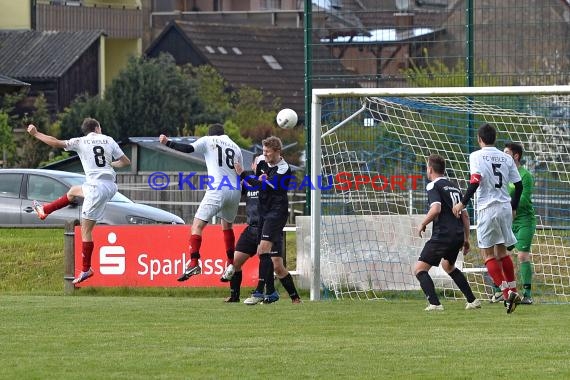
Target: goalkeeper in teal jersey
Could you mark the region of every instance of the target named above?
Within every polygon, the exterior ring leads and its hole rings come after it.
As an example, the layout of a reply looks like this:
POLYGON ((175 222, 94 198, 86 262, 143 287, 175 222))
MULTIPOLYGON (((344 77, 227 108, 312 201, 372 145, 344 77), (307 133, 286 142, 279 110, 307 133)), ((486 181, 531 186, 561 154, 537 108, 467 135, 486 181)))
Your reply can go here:
MULTIPOLYGON (((507 143, 504 148, 504 152, 512 156, 518 169, 523 185, 523 190, 512 226, 513 231, 517 239, 515 247, 518 253, 520 277, 523 285, 523 298, 520 304, 533 304, 531 292, 532 274, 532 264, 530 258, 531 243, 536 229, 536 219, 535 212, 532 201, 532 195, 534 184, 534 179, 528 170, 521 165, 521 160, 523 152, 522 144, 514 143, 507 143)), ((501 289, 495 288, 491 302, 497 302, 502 301, 501 289)), ((510 195, 513 196, 514 190, 514 186, 510 183, 509 188, 510 195)))

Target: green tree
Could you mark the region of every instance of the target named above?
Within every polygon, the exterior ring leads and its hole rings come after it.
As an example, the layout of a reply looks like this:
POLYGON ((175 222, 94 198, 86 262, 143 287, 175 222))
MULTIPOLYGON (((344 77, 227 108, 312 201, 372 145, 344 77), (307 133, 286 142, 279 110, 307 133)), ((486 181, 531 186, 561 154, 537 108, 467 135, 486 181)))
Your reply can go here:
POLYGON ((0 158, 3 163, 3 167, 6 167, 10 166, 9 163, 12 160, 16 150, 16 145, 13 139, 12 127, 10 125, 10 118, 7 113, 2 111, 0 114, 0 158))
POLYGON ((118 128, 114 116, 112 104, 105 99, 101 99, 98 95, 90 97, 87 95, 80 95, 73 101, 71 105, 58 115, 58 121, 54 123, 54 127, 58 133, 54 134, 64 139, 67 139, 83 135, 80 128, 84 119, 88 117, 97 119, 100 123, 104 134, 116 137, 118 132, 118 128))
POLYGON ((162 133, 169 135, 175 135, 186 127, 195 125, 203 122, 203 107, 196 95, 195 85, 190 77, 183 74, 170 55, 163 54, 156 58, 131 58, 126 67, 111 84, 107 90, 105 97, 113 106, 117 131, 114 137, 118 139, 124 139, 130 136, 156 136, 162 133))
MULTIPOLYGON (((26 133, 22 145, 22 153, 18 160, 18 164, 20 167, 33 168, 38 167, 39 164, 48 157, 51 147, 26 133)), ((40 94, 36 99, 34 105, 35 110, 32 116, 26 119, 26 124, 31 123, 35 125, 38 129, 41 132, 53 135, 51 127, 50 115, 47 109, 47 103, 43 94, 40 94)))

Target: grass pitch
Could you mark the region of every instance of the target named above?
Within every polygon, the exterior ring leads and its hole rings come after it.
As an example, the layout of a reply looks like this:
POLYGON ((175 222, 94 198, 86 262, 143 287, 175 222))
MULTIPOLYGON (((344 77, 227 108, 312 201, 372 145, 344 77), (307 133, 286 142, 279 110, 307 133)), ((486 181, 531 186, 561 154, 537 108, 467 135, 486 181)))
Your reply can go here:
POLYGON ((507 315, 501 306, 485 304, 481 310, 465 311, 463 302, 445 302, 445 312, 429 313, 423 311, 424 301, 321 301, 292 305, 286 298, 270 305, 224 304, 220 298, 83 296, 44 296, 0 295, 0 351, 0 378, 62 378, 72 376, 88 379, 160 379, 278 379, 369 379, 392 378, 445 379, 514 378, 520 376, 529 379, 570 378, 570 341, 567 336, 570 308, 566 305, 543 305, 521 306, 511 315, 507 315))
POLYGON ((416 379, 503 379, 507 378, 548 379, 570 378, 570 340, 567 336, 570 306, 549 304, 522 305, 511 315, 507 315, 501 305, 484 303, 482 310, 464 310, 464 302, 443 300, 445 312, 424 313, 425 301, 418 299, 396 299, 372 301, 333 301, 309 302, 305 293, 302 305, 292 305, 286 296, 276 304, 252 306, 222 303, 227 289, 104 289, 84 288, 69 296, 63 295, 63 231, 47 229, 26 230, 0 229, 0 379, 57 379, 69 377, 88 379, 416 379))

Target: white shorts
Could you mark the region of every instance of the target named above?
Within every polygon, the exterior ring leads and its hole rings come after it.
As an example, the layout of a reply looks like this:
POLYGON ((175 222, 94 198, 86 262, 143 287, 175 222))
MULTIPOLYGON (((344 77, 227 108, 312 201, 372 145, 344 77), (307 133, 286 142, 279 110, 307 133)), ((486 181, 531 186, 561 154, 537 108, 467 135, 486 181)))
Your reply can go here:
POLYGON ((102 216, 107 202, 114 196, 118 189, 117 183, 110 181, 99 181, 96 183, 83 183, 82 188, 84 199, 82 210, 82 218, 94 221, 99 220, 102 216))
POLYGON ((209 223, 213 217, 217 216, 230 223, 233 223, 236 217, 241 196, 241 190, 231 190, 210 190, 206 192, 201 202, 195 215, 195 218, 202 220, 209 223))
POLYGON ((494 203, 483 209, 478 211, 477 239, 479 248, 489 248, 499 244, 503 244, 508 247, 516 244, 517 240, 512 230, 512 211, 510 203, 494 203))

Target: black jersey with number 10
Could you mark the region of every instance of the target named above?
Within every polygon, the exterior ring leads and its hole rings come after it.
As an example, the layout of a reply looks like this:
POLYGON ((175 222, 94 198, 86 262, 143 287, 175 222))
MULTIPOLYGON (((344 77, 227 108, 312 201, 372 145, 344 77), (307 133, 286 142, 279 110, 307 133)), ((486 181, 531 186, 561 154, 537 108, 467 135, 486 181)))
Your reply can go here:
POLYGON ((462 219, 457 217, 453 214, 452 209, 455 204, 459 203, 462 197, 461 191, 448 179, 444 177, 439 177, 428 184, 426 188, 428 197, 428 203, 430 207, 435 203, 441 203, 441 210, 437 218, 433 221, 432 230, 432 240, 443 241, 455 241, 464 239, 464 229, 462 219))

